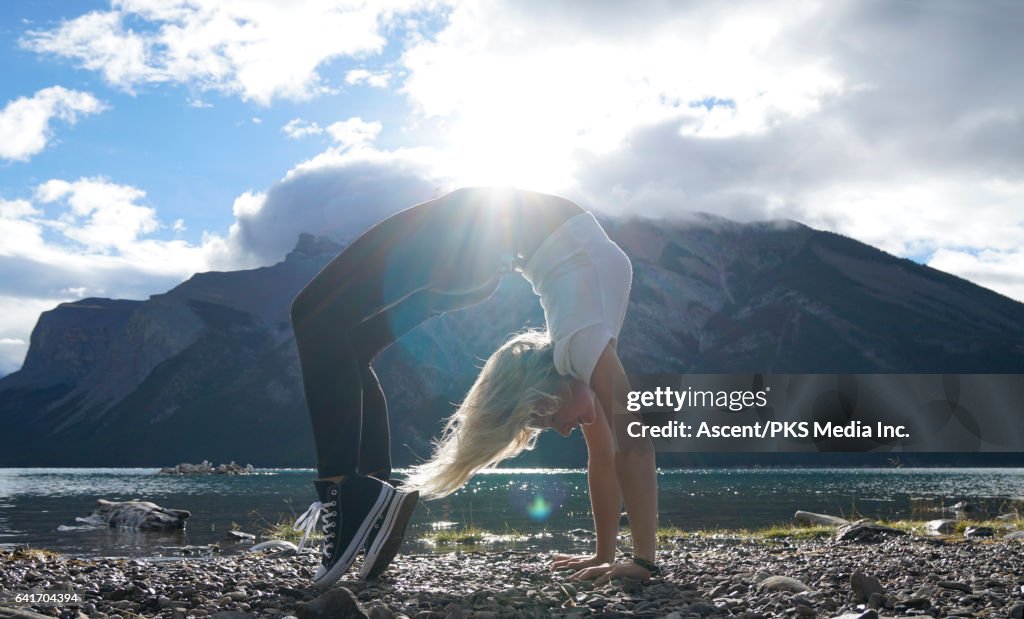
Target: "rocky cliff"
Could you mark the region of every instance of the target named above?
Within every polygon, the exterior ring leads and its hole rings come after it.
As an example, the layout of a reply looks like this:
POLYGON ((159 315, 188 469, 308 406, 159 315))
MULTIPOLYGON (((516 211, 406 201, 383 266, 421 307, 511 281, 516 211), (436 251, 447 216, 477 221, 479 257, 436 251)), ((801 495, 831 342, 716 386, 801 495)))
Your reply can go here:
MULTIPOLYGON (((0 380, 0 465, 153 465, 204 460, 251 462, 260 466, 312 466, 312 444, 287 309, 293 296, 341 247, 329 240, 304 234, 293 252, 277 265, 246 271, 199 274, 166 293, 143 302, 88 299, 60 306, 40 316, 23 369, 0 380)), ((634 289, 619 349, 628 371, 641 373, 682 372, 1024 372, 1024 305, 962 280, 893 256, 852 240, 790 222, 740 224, 706 215, 685 221, 605 220, 609 233, 634 260, 634 289)), ((391 406, 394 461, 404 465, 429 452, 429 441, 471 382, 481 361, 510 333, 525 326, 543 326, 543 312, 525 280, 507 277, 491 299, 467 310, 446 314, 417 328, 379 356, 375 364, 391 406)), ((525 462, 579 466, 585 453, 582 444, 547 436, 525 462)))

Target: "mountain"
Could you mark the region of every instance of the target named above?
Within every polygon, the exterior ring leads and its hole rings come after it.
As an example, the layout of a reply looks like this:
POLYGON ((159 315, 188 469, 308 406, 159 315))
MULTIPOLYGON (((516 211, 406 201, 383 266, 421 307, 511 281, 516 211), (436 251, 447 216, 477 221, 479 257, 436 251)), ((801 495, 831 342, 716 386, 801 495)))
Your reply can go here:
MULTIPOLYGON (((201 460, 250 462, 259 466, 313 466, 314 453, 288 311, 291 299, 342 247, 326 238, 302 235, 295 249, 276 265, 248 271, 200 273, 168 292, 143 301, 89 299, 63 304, 39 317, 23 368, 0 381, 0 466, 154 466, 201 460)), ((848 238, 789 222, 740 223, 702 214, 685 221, 603 220, 604 227, 634 260, 634 283, 628 315, 619 343, 620 356, 630 373, 736 372, 795 373, 1024 373, 1024 305, 961 279, 888 254, 848 238)), ((466 310, 445 314, 415 329, 379 356, 374 365, 390 401, 394 463, 404 466, 429 453, 431 439, 474 378, 480 364, 507 335, 525 326, 543 327, 541 307, 524 279, 509 277, 489 300, 466 310)), ((516 464, 580 465, 586 460, 583 442, 545 435, 537 449, 516 464)), ((661 454, 674 462, 794 463, 806 454, 763 454, 716 456, 661 454)), ((858 455, 811 454, 824 463, 855 463, 858 455)), ((1019 454, 1002 457, 985 454, 986 462, 1020 461, 1019 454)))

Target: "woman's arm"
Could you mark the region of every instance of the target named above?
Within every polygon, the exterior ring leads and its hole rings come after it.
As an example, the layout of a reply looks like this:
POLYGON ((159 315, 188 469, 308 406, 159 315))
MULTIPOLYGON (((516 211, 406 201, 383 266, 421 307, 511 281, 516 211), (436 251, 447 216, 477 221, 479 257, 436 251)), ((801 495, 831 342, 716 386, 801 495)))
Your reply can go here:
MULTIPOLYGON (((657 521, 657 483, 653 446, 648 442, 637 441, 615 447, 615 469, 619 487, 629 516, 634 556, 651 562, 655 561, 657 521)), ((615 350, 614 342, 608 342, 592 374, 590 384, 600 403, 608 427, 614 432, 616 414, 624 413, 630 387, 627 377, 615 350)), ((587 568, 576 575, 582 578, 603 577, 629 573, 635 575, 637 571, 644 575, 649 575, 646 570, 633 564, 613 568, 614 574, 606 567, 587 568)))
POLYGON ((588 484, 595 527, 596 539, 596 548, 593 556, 564 555, 555 555, 552 569, 589 567, 613 562, 615 558, 622 500, 615 468, 614 445, 610 428, 601 410, 600 401, 592 400, 595 411, 595 422, 581 426, 588 447, 588 484))
POLYGON ((595 400, 596 418, 594 423, 582 426, 588 449, 588 483, 595 526, 596 540, 595 557, 603 563, 615 561, 617 541, 622 503, 622 498, 616 473, 616 464, 612 434, 604 414, 599 400, 595 400))

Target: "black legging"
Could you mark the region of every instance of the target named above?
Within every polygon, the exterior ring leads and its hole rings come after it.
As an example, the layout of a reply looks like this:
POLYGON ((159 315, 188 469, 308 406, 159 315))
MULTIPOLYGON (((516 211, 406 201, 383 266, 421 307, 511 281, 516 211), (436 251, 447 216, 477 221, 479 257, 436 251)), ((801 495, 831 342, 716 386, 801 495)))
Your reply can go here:
POLYGON ((305 394, 312 421, 320 477, 371 473, 386 479, 391 471, 390 443, 386 399, 370 363, 377 353, 430 317, 479 302, 490 296, 499 283, 509 246, 500 239, 509 232, 489 219, 462 208, 464 202, 420 205, 387 219, 351 243, 302 290, 292 304, 292 321, 299 353, 305 394))

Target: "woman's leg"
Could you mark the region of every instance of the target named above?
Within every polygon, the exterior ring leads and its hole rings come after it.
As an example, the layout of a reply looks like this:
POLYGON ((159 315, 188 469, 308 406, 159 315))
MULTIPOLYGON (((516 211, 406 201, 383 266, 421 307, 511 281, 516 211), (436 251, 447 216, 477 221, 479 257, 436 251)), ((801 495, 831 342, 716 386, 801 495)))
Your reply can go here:
POLYGON ((358 442, 361 434, 362 382, 360 366, 345 328, 339 326, 318 328, 312 321, 301 324, 293 318, 306 400, 312 424, 317 458, 317 469, 321 479, 354 474, 358 467, 358 442))
POLYGON ((303 384, 313 429, 317 455, 317 467, 321 479, 346 476, 358 473, 364 404, 376 409, 383 409, 383 395, 368 368, 367 340, 380 347, 393 340, 385 322, 366 322, 427 284, 418 265, 428 258, 420 251, 410 251, 409 237, 415 235, 399 218, 382 222, 354 241, 316 275, 297 296, 292 305, 292 322, 301 365, 303 384))
POLYGON ((484 300, 493 292, 493 286, 458 295, 421 291, 410 296, 399 304, 366 320, 353 331, 352 344, 359 364, 362 392, 362 418, 359 450, 358 473, 388 480, 391 472, 390 439, 387 402, 378 379, 370 364, 378 353, 411 330, 425 321, 446 311, 469 306, 484 300))

